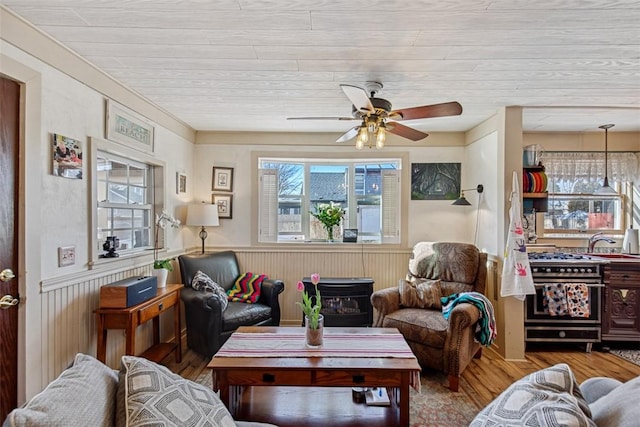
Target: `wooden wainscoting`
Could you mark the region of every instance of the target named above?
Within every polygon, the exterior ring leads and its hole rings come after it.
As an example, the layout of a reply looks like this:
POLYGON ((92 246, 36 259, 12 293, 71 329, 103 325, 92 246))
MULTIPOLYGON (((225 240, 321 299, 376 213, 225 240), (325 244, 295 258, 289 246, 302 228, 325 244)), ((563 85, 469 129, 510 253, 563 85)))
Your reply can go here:
MULTIPOLYGON (((73 362, 75 355, 80 352, 96 356, 96 324, 94 310, 99 307, 99 290, 101 286, 129 277, 151 275, 150 265, 88 279, 77 283, 70 281, 67 286, 57 287, 50 291, 41 293, 40 304, 42 313, 40 318, 42 359, 43 363, 41 383, 43 387, 56 377, 73 362)), ((119 367, 120 359, 126 349, 123 330, 109 330, 106 363, 113 368, 119 367)), ((136 354, 140 353, 152 344, 152 336, 151 321, 137 329, 136 354)), ((172 325, 170 321, 165 328, 164 321, 160 330, 169 330, 172 334, 172 325)))
MULTIPOLYGON (((278 248, 259 249, 253 248, 235 248, 241 268, 256 273, 266 273, 269 277, 282 279, 285 283, 285 291, 280 297, 281 325, 299 325, 301 321, 301 311, 295 303, 301 299, 296 287, 297 281, 314 273, 318 273, 323 277, 370 277, 375 281, 374 291, 392 286, 397 286, 398 280, 406 276, 411 249, 398 249, 386 250, 365 247, 347 250, 328 245, 321 248, 311 248, 304 251, 283 250, 278 248)), ((97 274, 75 284, 71 279, 66 286, 54 286, 40 294, 40 301, 31 303, 40 303, 41 357, 43 363, 41 382, 43 387, 70 365, 76 353, 96 354, 96 331, 94 310, 99 307, 99 289, 103 285, 129 277, 151 275, 150 265, 126 270, 101 276, 97 274)), ((125 339, 123 330, 109 330, 106 363, 113 368, 119 367, 119 360, 125 349, 125 339)), ((151 322, 140 326, 137 331, 136 354, 140 354, 152 344, 151 322)), ((161 318, 161 339, 166 340, 172 335, 171 315, 161 318)), ((488 293, 496 286, 495 274, 489 274, 488 293)), ((489 263, 495 271, 495 261, 489 263)), ((176 270, 174 279, 179 276, 176 270)))
POLYGON ((301 321, 301 310, 295 303, 299 301, 301 297, 296 287, 297 282, 304 277, 308 277, 313 273, 318 273, 322 277, 371 277, 374 281, 374 291, 392 286, 397 286, 398 280, 406 276, 411 249, 384 251, 369 249, 365 246, 357 250, 342 250, 334 246, 328 245, 326 249, 318 249, 298 251, 272 249, 260 251, 239 249, 235 249, 241 267, 255 273, 266 274, 271 278, 284 280, 285 290, 280 297, 281 315, 281 325, 299 325, 301 321))
MULTIPOLYGON (((250 270, 255 273, 266 274, 270 277, 285 281, 285 290, 280 297, 281 325, 298 325, 301 321, 301 310, 295 303, 301 299, 296 287, 297 282, 313 273, 318 273, 323 277, 371 277, 374 281, 374 291, 398 285, 398 280, 406 277, 411 249, 382 250, 365 246, 358 250, 343 250, 332 247, 325 249, 313 249, 302 251, 294 251, 275 248, 261 251, 253 249, 235 249, 241 268, 250 270)), ((493 303, 498 297, 497 271, 498 261, 495 256, 490 256, 488 261, 487 294, 493 303)))

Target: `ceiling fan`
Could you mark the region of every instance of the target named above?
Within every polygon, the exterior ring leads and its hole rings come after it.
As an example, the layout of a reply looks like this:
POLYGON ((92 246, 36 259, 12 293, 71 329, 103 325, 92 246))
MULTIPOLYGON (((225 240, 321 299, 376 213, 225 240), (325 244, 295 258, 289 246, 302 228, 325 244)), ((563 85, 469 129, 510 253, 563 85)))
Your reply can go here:
POLYGON ((396 121, 460 115, 463 107, 457 102, 451 102, 392 110, 392 105, 388 100, 375 97, 378 91, 382 89, 382 83, 370 81, 365 83, 365 88, 346 84, 339 84, 343 91, 352 104, 352 117, 291 117, 286 120, 360 120, 360 124, 353 127, 340 137, 336 142, 344 142, 356 137, 356 149, 362 149, 366 143, 371 149, 374 137, 376 148, 383 148, 386 138, 386 131, 401 137, 416 141, 426 138, 427 134, 399 123, 396 121))

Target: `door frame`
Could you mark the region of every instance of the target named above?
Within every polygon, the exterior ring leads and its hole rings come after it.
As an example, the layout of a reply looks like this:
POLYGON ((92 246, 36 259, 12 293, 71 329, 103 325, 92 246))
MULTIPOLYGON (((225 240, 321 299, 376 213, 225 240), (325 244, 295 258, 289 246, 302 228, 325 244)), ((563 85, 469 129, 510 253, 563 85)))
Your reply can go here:
POLYGON ((20 104, 18 178, 17 184, 19 193, 18 203, 16 209, 18 220, 18 270, 16 274, 18 289, 21 299, 18 310, 18 406, 43 389, 43 364, 47 364, 47 356, 42 354, 40 314, 40 282, 41 278, 40 253, 38 249, 33 255, 29 255, 28 247, 40 248, 41 222, 41 210, 38 202, 41 198, 42 171, 27 171, 27 164, 40 165, 41 160, 42 118, 42 77, 41 72, 2 52, 0 56, 0 73, 20 83, 20 104))

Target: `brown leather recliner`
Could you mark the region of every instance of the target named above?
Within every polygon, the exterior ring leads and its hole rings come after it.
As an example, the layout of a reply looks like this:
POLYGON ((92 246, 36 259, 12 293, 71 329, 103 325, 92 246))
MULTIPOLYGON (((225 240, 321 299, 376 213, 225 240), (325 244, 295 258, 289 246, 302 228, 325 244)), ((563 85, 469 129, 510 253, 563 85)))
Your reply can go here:
MULTIPOLYGON (((411 308, 402 306, 398 287, 392 287, 375 292, 371 298, 372 304, 376 310, 373 327, 382 327, 397 328, 405 338, 421 366, 436 369, 448 374, 449 388, 454 391, 458 391, 460 375, 473 358, 481 356, 481 344, 474 339, 476 324, 480 318, 480 310, 472 304, 460 303, 454 307, 447 321, 440 309, 411 308)), ((425 244, 429 246, 419 261, 412 260, 407 280, 411 282, 419 282, 425 279, 440 280, 442 297, 457 293, 474 291, 484 294, 487 274, 487 254, 480 252, 473 244, 437 242, 425 244)), ((414 247, 414 258, 417 253, 414 247)))
POLYGON ((178 257, 182 282, 184 286, 181 292, 181 298, 184 303, 187 332, 187 344, 189 348, 206 357, 210 358, 214 355, 233 332, 240 326, 279 326, 280 320, 280 307, 278 297, 284 290, 284 283, 280 280, 267 279, 262 282, 260 296, 256 303, 234 302, 229 301, 227 309, 222 310, 219 300, 213 296, 212 292, 194 290, 191 285, 193 278, 199 269, 226 290, 230 289, 241 273, 235 253, 231 251, 225 251, 216 253, 192 255, 183 255, 178 257))

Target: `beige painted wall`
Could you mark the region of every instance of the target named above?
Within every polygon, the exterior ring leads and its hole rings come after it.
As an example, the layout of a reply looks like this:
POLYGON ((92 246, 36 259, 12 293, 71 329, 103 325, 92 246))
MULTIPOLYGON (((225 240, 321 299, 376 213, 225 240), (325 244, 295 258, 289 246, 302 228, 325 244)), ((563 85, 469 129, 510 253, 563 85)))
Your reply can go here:
MULTIPOLYGON (((543 146, 546 151, 596 151, 603 152, 605 143, 604 131, 600 130, 596 128, 593 132, 578 133, 574 132, 560 132, 552 133, 540 132, 534 133, 526 132, 523 136, 523 145, 539 144, 543 146)), ((640 132, 616 132, 614 127, 609 130, 608 135, 608 150, 613 152, 618 151, 625 151, 640 152, 640 132)))
MULTIPOLYGON (((110 91, 106 84, 104 93, 95 90, 28 53, 7 42, 5 38, 13 24, 3 20, 0 44, 0 73, 21 83, 23 88, 25 128, 21 138, 20 215, 18 222, 21 226, 19 287, 22 302, 19 308, 19 400, 23 401, 41 390, 50 378, 49 372, 59 372, 71 363, 73 355, 79 351, 95 354, 95 342, 78 336, 82 328, 75 329, 79 322, 92 322, 92 307, 62 304, 68 295, 73 296, 73 288, 66 290, 77 278, 90 275, 100 283, 99 277, 110 278, 119 273, 148 265, 152 259, 151 254, 140 258, 119 259, 96 267, 90 272, 89 224, 90 210, 89 159, 85 156, 84 177, 81 181, 52 176, 52 149, 51 134, 58 133, 79 140, 84 144, 83 151, 88 157, 90 136, 104 137, 105 119, 105 100, 110 91), (48 322, 42 322, 43 313, 49 313, 57 319, 79 309, 90 315, 69 323, 64 336, 55 335, 48 322), (58 267, 58 249, 62 246, 76 246, 76 264, 65 267, 58 267), (65 297, 51 301, 41 290, 45 287, 65 287, 65 297)), ((166 116, 158 115, 163 122, 156 122, 155 156, 173 159, 165 169, 167 185, 164 197, 166 210, 174 212, 191 197, 191 190, 182 197, 175 194, 175 172, 191 170, 192 165, 193 143, 164 126, 173 127, 177 124, 166 116)), ((167 240, 170 251, 181 253, 186 244, 192 246, 195 241, 185 230, 169 230, 167 240)), ((121 89, 114 86, 114 93, 121 89)), ((120 94, 120 101, 127 100, 120 94)), ((29 38, 28 30, 23 37, 29 38)))
MULTIPOLYGON (((234 134, 231 139, 224 138, 230 134, 218 135, 208 133, 205 139, 198 134, 194 157, 195 201, 211 201, 211 175, 213 166, 234 167, 233 200, 233 220, 222 219, 220 226, 209 230, 208 244, 241 247, 253 244, 250 224, 255 221, 251 218, 257 207, 256 189, 251 173, 258 165, 251 163, 253 153, 258 152, 267 155, 287 155, 292 152, 316 154, 327 154, 326 142, 335 140, 335 135, 276 134, 259 133, 234 134)), ((407 222, 408 236, 401 246, 407 248, 422 240, 473 241, 471 220, 475 221, 474 212, 464 207, 451 206, 451 201, 414 201, 408 200, 408 214, 402 219, 407 222)), ((463 134, 436 134, 429 137, 431 145, 427 147, 393 146, 381 153, 385 155, 407 156, 408 162, 402 167, 409 168, 411 163, 432 162, 461 162, 466 169, 464 139, 463 134)), ((361 155, 372 156, 381 155, 374 151, 357 152, 351 145, 340 145, 331 149, 331 154, 350 158, 361 155)), ((407 173, 403 186, 408 191, 411 179, 407 173)), ((299 248, 308 247, 301 242, 299 248)), ((461 174, 465 178, 466 170, 461 174)))

